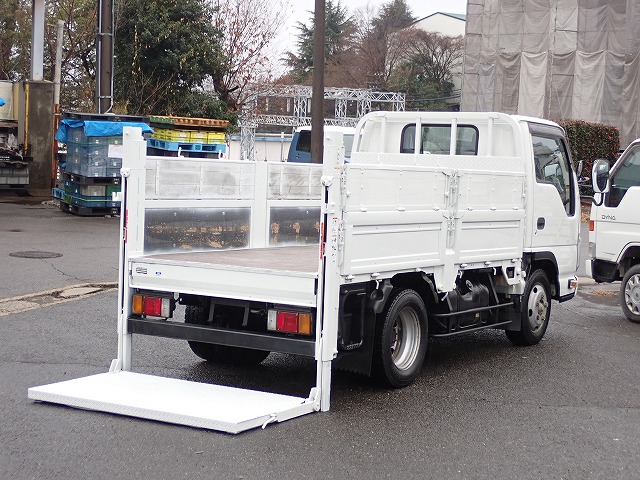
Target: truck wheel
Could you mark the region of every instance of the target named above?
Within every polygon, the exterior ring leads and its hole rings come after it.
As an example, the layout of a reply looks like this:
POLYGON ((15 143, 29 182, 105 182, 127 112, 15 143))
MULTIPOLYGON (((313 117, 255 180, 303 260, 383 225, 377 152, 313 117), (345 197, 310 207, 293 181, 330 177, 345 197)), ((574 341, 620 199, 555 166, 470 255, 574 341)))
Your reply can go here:
POLYGON ((551 305, 550 284, 546 273, 542 270, 538 269, 532 273, 527 282, 525 292, 522 298, 521 311, 521 331, 506 330, 506 335, 511 342, 517 345, 529 346, 537 344, 543 337, 547 329, 550 316, 551 305))
POLYGON ((412 383, 420 372, 425 357, 428 341, 427 312, 421 297, 414 290, 405 289, 392 293, 383 313, 379 316, 376 326, 376 334, 373 357, 373 373, 384 385, 394 388, 406 387, 412 383))
POLYGON ((626 272, 622 280, 620 294, 620 301, 623 312, 627 319, 635 323, 640 323, 640 265, 635 265, 626 272))
MULTIPOLYGON (((194 341, 188 341, 189 346, 195 355, 207 361, 214 363, 225 363, 238 365, 251 366, 260 364, 269 355, 270 351, 257 350, 238 347, 233 347, 194 341)), ((190 324, 203 325, 207 325, 207 312, 204 308, 192 306, 187 306, 185 313, 185 323, 190 324)))

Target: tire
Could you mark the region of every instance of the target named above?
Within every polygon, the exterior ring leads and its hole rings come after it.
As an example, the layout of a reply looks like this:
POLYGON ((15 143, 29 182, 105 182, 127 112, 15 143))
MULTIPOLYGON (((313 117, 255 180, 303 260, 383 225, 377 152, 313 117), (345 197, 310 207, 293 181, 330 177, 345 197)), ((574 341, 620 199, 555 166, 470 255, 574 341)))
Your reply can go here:
POLYGON ((413 383, 420 372, 425 358, 428 342, 427 312, 422 299, 413 289, 403 289, 391 294, 384 311, 378 318, 376 324, 376 333, 374 345, 372 374, 384 385, 393 388, 403 388, 413 383))
MULTIPOLYGON (((188 341, 189 346, 195 355, 209 362, 216 363, 222 363, 247 366, 254 366, 259 364, 266 359, 270 352, 245 348, 219 345, 194 341, 188 341)), ((207 309, 199 307, 187 306, 185 314, 185 323, 199 325, 207 325, 207 309)))
POLYGON ((538 269, 534 271, 529 278, 521 304, 521 329, 518 331, 506 330, 506 335, 509 340, 516 345, 529 346, 537 344, 544 336, 548 326, 551 309, 551 294, 550 283, 546 274, 543 270, 538 269))
POLYGON ((636 323, 640 323, 640 265, 635 265, 626 272, 622 280, 620 292, 620 303, 625 317, 632 322, 636 323))

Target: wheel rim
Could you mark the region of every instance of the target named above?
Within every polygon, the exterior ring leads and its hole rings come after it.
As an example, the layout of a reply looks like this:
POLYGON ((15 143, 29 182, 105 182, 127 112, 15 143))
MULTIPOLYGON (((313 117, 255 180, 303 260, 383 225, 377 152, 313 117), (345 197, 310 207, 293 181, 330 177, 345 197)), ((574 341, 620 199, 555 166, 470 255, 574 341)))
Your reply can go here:
POLYGON ((534 332, 542 328, 546 321, 549 304, 549 302, 546 291, 541 284, 535 284, 531 290, 529 295, 528 306, 528 320, 532 331, 534 332))
POLYGON ((640 274, 636 274, 631 276, 627 282, 625 286, 625 303, 628 309, 632 314, 636 315, 640 315, 640 274))
POLYGON ((391 350, 391 357, 394 364, 399 370, 407 370, 414 364, 418 354, 421 337, 421 331, 419 317, 417 313, 413 308, 405 307, 398 313, 393 327, 394 333, 392 337, 391 350))

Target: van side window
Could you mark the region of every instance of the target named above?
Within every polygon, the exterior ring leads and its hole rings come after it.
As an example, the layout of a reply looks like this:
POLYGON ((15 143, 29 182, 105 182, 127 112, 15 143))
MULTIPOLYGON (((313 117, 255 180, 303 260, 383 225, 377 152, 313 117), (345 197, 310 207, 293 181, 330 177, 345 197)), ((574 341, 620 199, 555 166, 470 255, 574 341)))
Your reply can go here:
POLYGON ((551 184, 555 187, 568 215, 573 215, 575 212, 571 182, 571 173, 568 156, 564 143, 560 138, 552 135, 548 136, 534 133, 532 133, 532 142, 536 175, 536 179, 538 183, 547 183, 551 184))
POLYGON ((625 153, 625 157, 622 162, 611 175, 610 191, 607 200, 607 206, 612 207, 617 207, 629 188, 635 186, 640 186, 640 145, 636 145, 625 153))
MULTIPOLYGON (((419 153, 424 154, 431 154, 448 155, 450 151, 451 129, 451 125, 445 125, 423 124, 419 153)), ((456 139, 456 155, 477 155, 478 141, 478 131, 475 126, 467 125, 458 125, 456 139)), ((414 153, 415 145, 415 133, 416 127, 414 123, 413 125, 407 125, 403 130, 401 140, 401 153, 414 153)))

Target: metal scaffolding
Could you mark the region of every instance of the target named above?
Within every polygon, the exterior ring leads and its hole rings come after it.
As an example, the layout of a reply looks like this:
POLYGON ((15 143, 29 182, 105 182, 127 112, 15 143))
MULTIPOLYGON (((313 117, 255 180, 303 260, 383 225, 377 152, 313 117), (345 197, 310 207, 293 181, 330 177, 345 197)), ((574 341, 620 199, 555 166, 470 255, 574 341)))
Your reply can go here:
MULTIPOLYGON (((241 160, 254 160, 254 150, 256 129, 260 125, 280 125, 294 128, 311 124, 310 110, 312 91, 312 86, 290 85, 264 87, 256 91, 243 106, 239 117, 241 160)), ((325 102, 334 102, 334 118, 325 118, 326 125, 354 126, 361 117, 374 109, 400 111, 405 111, 405 94, 396 92, 378 92, 365 89, 335 88, 325 88, 324 96, 325 102)))

